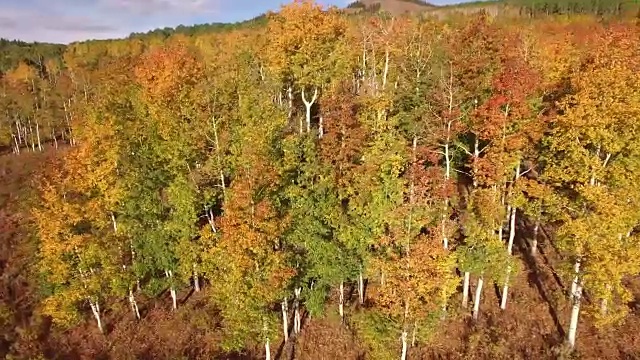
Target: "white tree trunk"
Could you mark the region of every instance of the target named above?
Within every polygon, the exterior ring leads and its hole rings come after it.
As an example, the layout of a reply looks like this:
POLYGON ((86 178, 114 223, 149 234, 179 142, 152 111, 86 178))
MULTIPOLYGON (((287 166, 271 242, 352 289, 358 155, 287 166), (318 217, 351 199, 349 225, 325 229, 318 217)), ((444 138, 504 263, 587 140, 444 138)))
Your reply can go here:
POLYGON ((20 154, 20 147, 17 140, 16 136, 13 133, 12 135, 15 145, 15 149, 14 151, 16 154, 20 154))
POLYGON ((288 340, 288 305, 287 298, 285 297, 282 302, 281 307, 282 314, 283 328, 284 341, 287 342, 288 340))
MULTIPOLYGON (((448 194, 444 201, 444 208, 441 221, 441 228, 443 240, 443 245, 444 249, 449 249, 449 240, 446 233, 446 222, 448 215, 449 199, 448 194)), ((447 184, 450 178, 451 174, 451 162, 449 152, 449 133, 451 124, 449 121, 448 125, 447 142, 444 146, 444 154, 446 167, 445 176, 445 185, 447 184)))
POLYGON ((139 309, 132 290, 130 288, 129 293, 129 300, 132 311, 137 320, 141 319, 139 309))
POLYGON ((300 306, 300 298, 301 290, 303 290, 299 287, 294 290, 295 297, 294 306, 294 331, 297 335, 299 333, 301 329, 301 325, 300 306))
POLYGON ((307 100, 305 94, 305 92, 304 87, 301 92, 303 102, 305 106, 306 112, 306 129, 307 133, 309 133, 311 128, 311 108, 317 99, 318 92, 318 88, 314 88, 314 93, 311 99, 312 100, 307 100))
POLYGON ((196 263, 193 266, 193 272, 194 288, 195 292, 199 292, 200 290, 199 273, 198 275, 196 263))
POLYGON ((509 283, 509 279, 511 270, 511 266, 508 266, 506 271, 507 271, 505 279, 505 285, 504 283, 501 299, 501 303, 500 308, 503 310, 507 309, 506 308, 507 299, 508 293, 509 283))
POLYGON ((475 298, 473 310, 473 320, 477 320, 479 312, 479 307, 481 298, 483 283, 483 276, 481 275, 478 280, 475 296, 475 298))
POLYGON ((93 302, 90 298, 89 300, 90 306, 92 310, 92 312, 97 322, 97 325, 101 333, 104 333, 102 324, 101 319, 99 304, 98 302, 93 302))
POLYGON ((165 273, 166 277, 170 279, 171 282, 170 287, 170 293, 172 300, 172 309, 175 311, 177 308, 177 297, 172 278, 173 278, 173 275, 171 270, 167 270, 169 271, 165 271, 165 273))
POLYGON ((568 335, 568 340, 569 344, 572 349, 575 345, 576 336, 578 324, 582 293, 582 284, 577 284, 573 293, 573 305, 571 315, 569 330, 568 335))
POLYGON ((267 338, 265 342, 265 359, 267 360, 271 360, 270 342, 268 338, 267 338))
POLYGON ((462 304, 463 308, 467 308, 468 302, 469 289, 470 281, 470 273, 465 271, 464 275, 463 286, 463 293, 462 304))
POLYGON ((382 89, 384 90, 386 86, 387 83, 387 79, 389 70, 389 66, 390 54, 388 49, 386 49, 385 54, 385 63, 384 67, 383 76, 382 89))
POLYGON ((21 144, 23 143, 23 139, 22 139, 20 123, 16 118, 15 122, 17 131, 18 140, 19 144, 21 144))
POLYGON ((573 296, 576 292, 578 285, 579 276, 580 266, 580 261, 581 260, 577 259, 574 265, 574 269, 575 275, 572 284, 571 291, 570 295, 573 296))
POLYGON ((41 142, 41 139, 39 131, 39 124, 37 120, 35 121, 36 125, 36 129, 37 141, 39 151, 41 151, 43 150, 41 142))
POLYGON ((401 360, 406 360, 407 356, 407 337, 408 335, 406 330, 405 329, 402 333, 402 338, 401 336, 402 343, 402 347, 401 360))
POLYGON ((531 255, 534 256, 537 254, 537 248, 538 246, 537 241, 540 223, 539 220, 536 220, 533 231, 533 237, 531 247, 531 255))
POLYGON ((516 207, 511 207, 510 222, 509 226, 510 226, 509 238, 508 242, 507 251, 509 255, 512 255, 514 241, 516 234, 516 219, 517 211, 516 207))
POLYGON ((323 117, 321 114, 319 117, 319 133, 318 135, 319 139, 322 139, 324 135, 323 117))

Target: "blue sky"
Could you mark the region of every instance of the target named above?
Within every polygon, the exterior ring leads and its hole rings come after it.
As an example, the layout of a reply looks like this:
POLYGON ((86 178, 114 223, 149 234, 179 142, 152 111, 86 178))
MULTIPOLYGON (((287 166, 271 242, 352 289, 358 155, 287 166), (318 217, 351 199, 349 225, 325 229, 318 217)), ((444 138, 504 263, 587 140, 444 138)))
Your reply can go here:
MULTIPOLYGON (((248 19, 270 10, 277 10, 286 0, 105 0, 0 0, 0 37, 28 41, 39 41, 65 43, 88 39, 99 39, 123 37, 133 32, 141 32, 160 27, 216 22, 234 22, 248 19)), ((325 5, 334 5, 343 7, 352 0, 316 0, 325 5)), ((432 0, 431 3, 439 5, 462 2, 466 0, 432 0)))

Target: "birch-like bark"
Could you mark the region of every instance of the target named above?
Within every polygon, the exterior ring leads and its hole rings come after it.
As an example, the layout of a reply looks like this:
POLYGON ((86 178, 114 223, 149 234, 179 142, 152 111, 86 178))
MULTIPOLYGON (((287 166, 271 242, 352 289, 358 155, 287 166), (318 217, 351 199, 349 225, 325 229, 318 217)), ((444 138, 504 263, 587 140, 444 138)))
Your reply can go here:
POLYGON ((31 119, 29 119, 29 137, 31 142, 32 152, 35 152, 35 140, 33 132, 33 128, 31 119))
POLYGON ((89 301, 92 312, 96 320, 97 324, 98 327, 101 333, 104 333, 102 324, 100 311, 99 304, 97 301, 95 302, 89 298, 89 301))
POLYGON ((19 144, 22 144, 23 142, 21 133, 21 129, 19 119, 18 121, 17 117, 13 117, 15 118, 15 122, 17 131, 18 140, 19 144))
POLYGON ((195 264, 193 264, 193 274, 194 288, 195 292, 200 292, 200 286, 199 275, 197 269, 197 265, 195 264))
POLYGON ((307 100, 305 94, 305 89, 303 88, 301 92, 302 99, 305 106, 306 112, 306 129, 307 133, 310 133, 311 127, 311 108, 317 99, 318 93, 318 89, 316 88, 318 87, 314 88, 314 92, 312 97, 311 100, 307 100))
POLYGON ((288 302, 286 297, 282 300, 281 307, 282 316, 283 328, 283 332, 285 344, 288 340, 288 335, 289 337, 288 328, 288 302))
POLYGON ((402 344, 402 349, 401 356, 401 360, 406 360, 407 356, 407 337, 408 335, 406 330, 405 329, 402 333, 402 338, 401 336, 402 344))
MULTIPOLYGON (((267 360, 271 360, 270 340, 268 336, 266 336, 265 342, 265 359, 267 360)), ((267 327, 266 320, 263 325, 263 330, 265 334, 266 335, 268 329, 267 327)))
MULTIPOLYGON (((447 139, 444 145, 444 154, 446 167, 445 176, 445 186, 447 185, 450 179, 451 175, 451 161, 449 151, 449 146, 451 126, 451 121, 449 121, 447 125, 447 139)), ((445 195, 443 212, 441 220, 441 229, 443 241, 443 245, 444 249, 449 249, 449 241, 446 230, 446 220, 447 222, 449 204, 450 200, 448 195, 449 194, 445 195)), ((450 99, 450 113, 452 104, 450 99)))
POLYGON ((297 335, 299 333, 301 329, 301 325, 300 306, 300 298, 301 290, 303 290, 299 287, 295 289, 294 290, 295 297, 294 304, 294 331, 297 335))
POLYGON ((536 220, 533 231, 533 237, 531 247, 531 255, 534 256, 537 254, 538 240, 537 242, 540 223, 540 220, 536 220))
POLYGON ((57 137, 55 131, 55 129, 52 129, 52 138, 54 142, 54 146, 57 151, 58 148, 58 144, 57 137))
POLYGON ((463 308, 467 308, 468 302, 469 289, 470 281, 470 272, 464 272, 463 289, 462 304, 463 308))
POLYGON ((478 186, 477 173, 478 172, 477 167, 477 162, 479 158, 480 154, 479 143, 479 139, 477 135, 475 135, 474 147, 474 151, 473 156, 474 157, 473 161, 473 187, 475 188, 478 186))
MULTIPOLYGON (((509 239, 507 251, 509 255, 512 255, 513 244, 515 239, 516 233, 516 221, 517 209, 514 205, 512 208, 511 206, 510 222, 509 227, 510 225, 509 239)), ((520 164, 516 165, 515 176, 515 181, 518 181, 520 177, 520 164)))
MULTIPOLYGON (((216 157, 219 169, 219 174, 221 186, 223 197, 223 202, 226 198, 226 187, 223 169, 221 155, 218 133, 217 128, 217 123, 215 117, 213 117, 212 122, 214 134, 214 140, 215 144, 214 144, 216 151, 216 157)), ((210 223, 213 224, 213 214, 211 213, 210 223)), ((216 228, 212 225, 214 233, 216 228)))
POLYGON ((177 308, 177 297, 172 278, 173 278, 173 275, 171 270, 166 270, 165 273, 166 277, 170 279, 171 284, 170 285, 170 293, 172 300, 172 309, 175 311, 177 308))
POLYGON ((323 117, 321 114, 319 117, 319 133, 318 135, 319 139, 322 139, 324 135, 323 117))
POLYGON ((20 154, 20 149, 17 138, 15 134, 11 134, 14 141, 15 146, 14 151, 15 154, 20 154))
POLYGON ((582 283, 577 284, 573 293, 573 304, 572 309, 569 329, 568 336, 568 342, 571 348, 575 348, 575 343, 577 331, 579 316, 582 294, 582 283))
POLYGON ((129 291, 129 300, 132 311, 137 320, 141 319, 139 309, 132 290, 131 288, 129 291))
POLYGON ((507 268, 506 273, 505 282, 501 296, 501 303, 500 308, 505 311, 506 307, 507 300, 509 285, 509 281, 511 270, 512 270, 510 264, 507 268))
POLYGON ((388 75, 389 69, 389 65, 390 55, 388 47, 385 51, 385 63, 383 72, 382 87, 383 91, 385 89, 387 82, 388 75))
POLYGON ((473 311, 473 320, 477 320, 479 312, 479 306, 481 298, 483 283, 483 275, 481 275, 478 279, 478 281, 475 296, 473 311))
MULTIPOLYGON (((513 247, 514 241, 516 234, 516 222, 517 208, 514 206, 510 206, 509 231, 509 238, 507 248, 507 252, 509 256, 512 256, 513 247)), ((509 285, 510 274, 513 268, 509 265, 506 270, 505 282, 503 288, 501 299, 501 303, 500 308, 505 311, 507 302, 509 285)), ((518 163, 516 167, 515 174, 515 182, 520 178, 520 163, 518 163)))
POLYGON ((580 259, 577 259, 574 265, 574 274, 575 272, 574 278, 572 282, 571 293, 569 294, 573 297, 576 292, 578 286, 580 267, 580 259))
POLYGON ((37 120, 35 120, 36 126, 37 143, 39 151, 43 151, 42 145, 41 143, 41 139, 39 131, 39 124, 37 120))

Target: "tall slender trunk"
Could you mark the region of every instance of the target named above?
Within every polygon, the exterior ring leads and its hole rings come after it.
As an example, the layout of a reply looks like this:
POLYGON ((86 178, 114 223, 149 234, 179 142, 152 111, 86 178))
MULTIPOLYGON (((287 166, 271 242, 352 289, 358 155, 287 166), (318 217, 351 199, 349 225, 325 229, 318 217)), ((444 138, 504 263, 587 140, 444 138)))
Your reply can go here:
POLYGON ((470 272, 464 272, 463 288, 463 292, 462 303, 463 308, 467 308, 468 302, 469 289, 470 279, 470 272))
POLYGON ((475 189, 478 185, 477 174, 478 171, 477 166, 477 162, 479 158, 480 153, 479 144, 479 139, 477 135, 475 135, 474 147, 472 171, 473 171, 472 176, 473 174, 473 186, 475 189))
POLYGON ((540 223, 540 220, 536 220, 533 231, 533 237, 531 247, 531 255, 534 256, 537 254, 538 240, 537 242, 540 223))
POLYGON ((307 133, 310 133, 311 127, 311 109, 313 105, 317 99, 318 94, 318 90, 317 87, 316 87, 312 96, 311 100, 307 100, 305 94, 305 90, 306 89, 302 88, 301 94, 303 102, 305 106, 306 112, 306 129, 307 133))
POLYGON ((169 279, 170 283, 170 293, 172 300, 172 309, 175 311, 177 308, 177 298, 176 291, 173 284, 173 275, 171 270, 166 270, 165 273, 166 277, 169 279))
POLYGON ((20 148, 15 134, 11 134, 14 141, 15 147, 14 151, 16 154, 20 154, 20 148))
POLYGON ((364 304, 364 282, 363 278, 362 271, 360 271, 358 280, 358 284, 359 300, 361 305, 364 304))
POLYGON ((406 330, 403 330, 401 340, 402 338, 402 347, 401 360, 406 360, 407 356, 407 337, 408 335, 406 330))
POLYGON ((194 262, 193 267, 193 274, 194 288, 195 292, 199 292, 200 290, 200 286, 199 275, 197 270, 197 266, 194 262))
POLYGON ((478 281, 475 296, 473 311, 473 320, 477 320, 479 312, 479 307, 481 298, 483 283, 483 275, 481 275, 478 279, 478 281))
MULTIPOLYGON (((510 225, 509 239, 507 251, 509 255, 511 255, 516 234, 516 223, 517 207, 511 206, 510 221, 509 227, 510 225)), ((515 182, 519 181, 520 175, 520 163, 518 162, 515 169, 515 182)))
POLYGON ((138 306, 134 296, 133 291, 131 288, 129 291, 129 300, 132 311, 134 315, 138 320, 141 318, 138 306))
POLYGON ((506 308, 507 299, 509 286, 509 281, 511 270, 512 270, 510 265, 507 267, 505 281, 503 288, 501 299, 501 303, 500 308, 503 310, 507 309, 506 308))
POLYGON ((35 141, 34 136, 32 123, 30 118, 29 120, 29 137, 31 142, 32 152, 35 152, 35 141))
POLYGON ((382 87, 383 91, 385 89, 387 82, 388 75, 389 69, 389 65, 390 55, 388 47, 385 51, 385 63, 383 72, 382 87))
POLYGON ((576 292, 578 286, 580 267, 580 259, 577 259, 574 265, 574 271, 575 275, 573 280, 572 283, 571 291, 570 295, 573 297, 576 292))
POLYGON ((55 131, 55 129, 52 129, 52 138, 54 142, 54 146, 57 151, 58 148, 58 144, 57 137, 55 131))
POLYGON ((414 324, 412 332, 412 337, 411 346, 414 347, 415 347, 417 335, 417 331, 418 325, 416 320, 414 323, 414 324))
POLYGON ((299 287, 295 289, 294 290, 295 297, 294 304, 294 333, 298 334, 299 333, 301 329, 301 325, 300 306, 300 298, 301 290, 303 290, 299 287))
MULTIPOLYGON (((448 217, 449 199, 449 195, 445 194, 442 218, 441 219, 441 229, 444 249, 449 249, 449 240, 447 235, 446 226, 446 222, 448 217)), ((447 186, 450 179, 451 173, 451 162, 449 152, 449 135, 451 124, 449 121, 448 126, 448 130, 447 141, 444 146, 444 152, 446 168, 445 175, 445 181, 444 185, 447 186)))
MULTIPOLYGON (((216 152, 216 157, 219 169, 219 175, 221 186, 223 197, 223 202, 226 198, 226 187, 223 169, 221 157, 220 153, 221 153, 218 134, 217 127, 217 123, 215 117, 213 117, 212 122, 214 134, 214 140, 215 144, 214 144, 216 152)), ((210 223, 213 224, 213 215, 211 212, 211 218, 210 223)), ((215 227, 213 227, 213 231, 215 232, 215 227)))
POLYGON ((21 133, 21 128, 19 120, 18 120, 16 116, 15 121, 17 131, 18 141, 20 145, 21 143, 22 145, 23 141, 21 133))
POLYGON ((568 335, 568 341, 571 348, 575 347, 575 343, 577 331, 579 316, 582 294, 582 283, 577 284, 573 293, 573 304, 571 314, 569 330, 568 335))
MULTIPOLYGON (((516 225, 517 207, 513 206, 510 206, 509 221, 509 236, 507 248, 507 254, 511 258, 513 250, 513 246, 516 234, 516 225)), ((505 282, 503 288, 501 299, 501 303, 500 308, 505 311, 506 307, 508 294, 510 275, 512 268, 509 264, 506 270, 505 282)), ((515 168, 515 174, 514 181, 518 181, 520 177, 520 164, 519 161, 515 168)))
POLYGON ((101 318, 100 309, 98 301, 94 301, 89 298, 89 301, 92 312, 96 320, 97 324, 98 327, 101 333, 104 333, 101 318))
MULTIPOLYGON (((210 226, 213 233, 216 233, 217 231, 216 227, 215 226, 213 211, 211 208, 205 208, 205 216, 206 216, 210 226)), ((224 196, 224 190, 223 192, 223 198, 224 196)))
POLYGON ((319 139, 322 139, 324 135, 324 130, 323 117, 321 114, 319 117, 319 131, 318 135, 319 139))
POLYGON ((35 120, 36 126, 37 143, 39 151, 41 151, 43 150, 41 142, 41 139, 39 131, 39 124, 37 120, 35 120))
POLYGON ((268 336, 266 336, 267 330, 268 330, 266 322, 266 320, 263 325, 263 330, 265 334, 265 359, 267 360, 271 360, 270 340, 268 336))
POLYGON ((285 296, 281 304, 283 328, 284 341, 287 342, 288 340, 289 333, 288 332, 288 302, 286 297, 285 296))

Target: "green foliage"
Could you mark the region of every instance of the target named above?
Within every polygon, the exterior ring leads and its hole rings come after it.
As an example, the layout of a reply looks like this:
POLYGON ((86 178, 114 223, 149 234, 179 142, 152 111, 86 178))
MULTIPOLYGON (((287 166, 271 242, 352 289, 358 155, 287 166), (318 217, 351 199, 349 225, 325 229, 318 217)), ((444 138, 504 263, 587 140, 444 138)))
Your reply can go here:
POLYGON ((392 319, 388 318, 381 314, 374 311, 369 312, 362 312, 353 317, 352 321, 358 332, 358 336, 363 342, 367 348, 369 356, 376 359, 392 359, 397 358, 399 344, 397 340, 401 333, 401 324, 399 324, 392 319))

